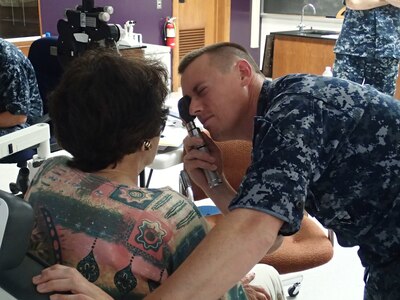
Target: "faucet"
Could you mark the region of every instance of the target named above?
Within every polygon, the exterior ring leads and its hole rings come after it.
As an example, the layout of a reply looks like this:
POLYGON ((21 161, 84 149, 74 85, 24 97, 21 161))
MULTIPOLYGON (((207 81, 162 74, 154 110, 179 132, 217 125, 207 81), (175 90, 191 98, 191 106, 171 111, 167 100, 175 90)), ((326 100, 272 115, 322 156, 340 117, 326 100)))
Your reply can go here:
POLYGON ((311 7, 313 11, 314 16, 316 14, 316 10, 313 4, 310 3, 305 5, 302 8, 301 19, 300 23, 297 27, 299 28, 299 31, 303 31, 306 26, 303 22, 304 14, 305 10, 307 7, 311 7))

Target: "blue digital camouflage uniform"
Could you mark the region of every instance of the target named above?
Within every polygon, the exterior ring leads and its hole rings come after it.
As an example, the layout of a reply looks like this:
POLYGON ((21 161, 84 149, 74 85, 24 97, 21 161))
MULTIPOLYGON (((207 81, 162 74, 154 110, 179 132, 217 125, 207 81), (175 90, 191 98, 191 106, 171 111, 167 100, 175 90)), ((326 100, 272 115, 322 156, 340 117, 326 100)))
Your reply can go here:
POLYGON ((391 5, 388 5, 368 10, 355 10, 347 9, 346 12, 341 32, 335 46, 334 51, 336 55, 333 71, 334 76, 350 80, 359 83, 365 82, 372 85, 380 91, 393 96, 395 92, 400 56, 400 8, 391 5))
POLYGON ((11 43, 0 38, 0 112, 8 111, 13 114, 18 115, 22 114, 27 116, 27 123, 16 126, 5 128, 0 128, 0 136, 32 125, 42 114, 42 102, 38 88, 34 70, 30 62, 18 48, 11 43))
POLYGON ((369 269, 369 277, 366 281, 366 299, 400 299, 400 107, 400 102, 368 85, 362 86, 346 80, 309 75, 293 74, 264 84, 260 96, 257 115, 254 121, 254 130, 252 162, 235 198, 229 208, 248 208, 258 210, 274 216, 284 221, 280 234, 289 236, 298 230, 305 210, 315 217, 326 227, 334 230, 340 245, 347 247, 360 245, 359 256, 364 266, 369 269))

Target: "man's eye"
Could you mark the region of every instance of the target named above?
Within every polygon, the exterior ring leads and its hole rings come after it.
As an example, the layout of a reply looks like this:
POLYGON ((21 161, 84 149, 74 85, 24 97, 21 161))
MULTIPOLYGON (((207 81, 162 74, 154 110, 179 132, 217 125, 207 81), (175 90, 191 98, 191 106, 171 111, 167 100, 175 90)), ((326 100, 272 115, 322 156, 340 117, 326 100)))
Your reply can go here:
POLYGON ((201 95, 203 95, 205 93, 206 89, 207 88, 202 88, 198 90, 198 94, 201 95))

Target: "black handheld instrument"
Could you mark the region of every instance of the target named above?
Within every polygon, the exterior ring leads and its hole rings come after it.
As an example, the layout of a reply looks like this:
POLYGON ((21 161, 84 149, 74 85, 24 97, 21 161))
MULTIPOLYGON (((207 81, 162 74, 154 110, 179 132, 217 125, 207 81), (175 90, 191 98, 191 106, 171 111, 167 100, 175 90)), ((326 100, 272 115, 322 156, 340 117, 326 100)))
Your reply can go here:
MULTIPOLYGON (((191 98, 186 95, 179 100, 178 105, 179 113, 181 118, 185 123, 189 136, 193 136, 197 137, 202 138, 200 129, 195 125, 194 121, 195 117, 189 114, 189 109, 191 98)), ((217 186, 222 183, 222 182, 217 172, 214 171, 204 170, 205 175, 210 188, 217 186)), ((198 150, 206 152, 209 152, 205 144, 198 147, 198 150)))

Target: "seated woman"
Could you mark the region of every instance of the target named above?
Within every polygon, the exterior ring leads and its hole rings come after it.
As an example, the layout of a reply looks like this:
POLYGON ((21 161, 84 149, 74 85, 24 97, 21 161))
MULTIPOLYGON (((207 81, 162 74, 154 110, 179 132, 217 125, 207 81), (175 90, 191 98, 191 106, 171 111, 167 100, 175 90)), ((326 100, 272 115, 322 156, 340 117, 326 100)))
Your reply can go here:
MULTIPOLYGON (((60 264, 76 268, 80 274, 74 269, 58 265, 49 268, 33 279, 40 292, 57 291, 68 291, 97 299, 141 299, 165 281, 206 235, 208 226, 193 203, 168 187, 153 189, 138 187, 138 175, 155 157, 161 133, 164 127, 167 113, 163 103, 168 91, 166 86, 167 72, 158 62, 137 58, 126 59, 109 50, 92 51, 74 60, 64 74, 59 85, 50 97, 50 116, 53 121, 58 142, 73 157, 55 157, 45 162, 34 179, 26 197, 34 208, 37 225, 32 236, 32 251, 52 264, 60 264), (82 280, 81 273, 88 281, 82 280)), ((226 293, 225 299, 246 299, 246 293, 240 283, 226 293)))

